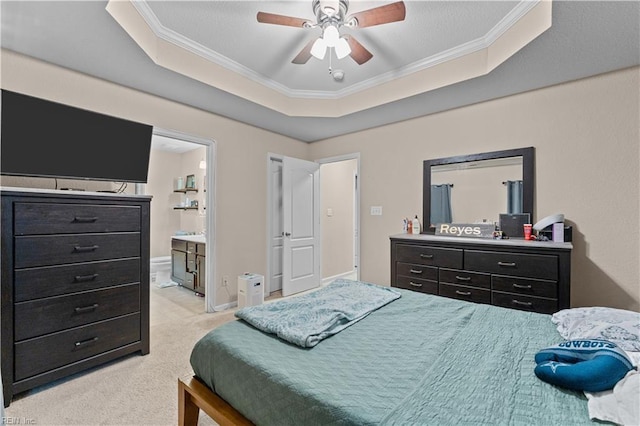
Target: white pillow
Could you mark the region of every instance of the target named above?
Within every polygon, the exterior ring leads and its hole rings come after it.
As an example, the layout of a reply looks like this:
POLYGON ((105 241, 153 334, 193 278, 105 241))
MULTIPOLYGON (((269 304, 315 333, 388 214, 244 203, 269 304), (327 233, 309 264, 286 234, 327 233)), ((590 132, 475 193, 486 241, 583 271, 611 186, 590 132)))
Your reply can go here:
POLYGON ((552 315, 552 322, 557 325, 557 330, 565 340, 587 339, 601 339, 610 341, 616 344, 625 351, 640 352, 640 313, 619 309, 603 307, 587 307, 583 308, 575 308, 562 310, 552 315))

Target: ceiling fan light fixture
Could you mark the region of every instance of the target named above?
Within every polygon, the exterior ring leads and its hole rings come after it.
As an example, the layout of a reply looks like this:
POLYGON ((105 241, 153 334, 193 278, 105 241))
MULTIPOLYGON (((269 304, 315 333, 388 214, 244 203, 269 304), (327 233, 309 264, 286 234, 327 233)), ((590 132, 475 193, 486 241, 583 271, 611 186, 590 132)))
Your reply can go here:
POLYGON ((337 28, 333 25, 328 25, 323 32, 323 39, 328 47, 335 47, 339 40, 340 36, 337 28))
POLYGON ((340 38, 337 42, 334 48, 335 50, 336 55, 338 59, 342 59, 347 56, 351 53, 351 49, 346 39, 344 38, 340 38))
POLYGON ((314 43, 310 51, 311 55, 320 60, 324 59, 326 52, 327 48, 327 44, 323 38, 318 38, 314 43))

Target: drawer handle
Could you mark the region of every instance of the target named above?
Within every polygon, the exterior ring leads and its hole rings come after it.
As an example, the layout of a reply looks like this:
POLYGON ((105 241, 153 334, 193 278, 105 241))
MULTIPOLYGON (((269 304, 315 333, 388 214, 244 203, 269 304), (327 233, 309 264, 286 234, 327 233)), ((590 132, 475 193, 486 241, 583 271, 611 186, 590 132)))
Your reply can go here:
POLYGON ((457 290, 456 289, 456 294, 463 296, 471 296, 472 293, 470 292, 465 292, 457 290))
POLYGON ((433 259, 434 255, 432 254, 420 254, 420 258, 425 259, 433 259))
POLYGON ((97 221, 98 219, 98 217, 89 217, 75 216, 73 222, 82 223, 92 223, 97 221))
POLYGON ((530 290, 532 289, 532 285, 522 285, 515 283, 513 283, 513 288, 519 289, 523 289, 530 290))
POLYGON ((78 275, 74 277, 74 282, 83 282, 92 281, 96 279, 99 275, 100 274, 94 273, 96 274, 86 275, 78 275))
POLYGON ((513 299, 512 302, 514 304, 531 308, 533 304, 530 302, 524 302, 513 299))
POLYGON ((74 346, 77 348, 93 343, 99 340, 99 338, 98 337, 95 337, 81 341, 79 341, 75 342, 74 346))
POLYGON ((415 274, 421 274, 424 272, 421 270, 410 269, 410 273, 415 274))
POLYGON ((410 281, 409 284, 412 286, 420 288, 424 285, 421 283, 415 283, 410 281))
POLYGON ((91 246, 75 246, 74 248, 74 252, 81 253, 87 252, 91 252, 96 250, 100 247, 98 245, 95 245, 91 246))
POLYGON ((499 267, 500 266, 511 267, 515 267, 516 265, 516 263, 514 262, 498 262, 499 267))
POLYGON ((472 278, 470 277, 465 277, 457 276, 456 274, 455 278, 460 281, 471 281, 472 278))
POLYGON ((76 314, 86 313, 94 311, 99 307, 99 304, 93 304, 93 305, 82 307, 76 307, 74 310, 76 314))

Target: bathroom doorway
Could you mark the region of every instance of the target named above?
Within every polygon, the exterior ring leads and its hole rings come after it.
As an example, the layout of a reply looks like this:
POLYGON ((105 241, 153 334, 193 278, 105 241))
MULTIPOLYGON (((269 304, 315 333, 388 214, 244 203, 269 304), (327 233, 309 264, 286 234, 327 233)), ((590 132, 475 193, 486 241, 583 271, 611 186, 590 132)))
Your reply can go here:
POLYGON ((140 187, 139 192, 152 196, 151 209, 150 255, 152 263, 158 273, 152 279, 151 285, 161 288, 175 286, 175 280, 170 279, 171 273, 172 239, 178 237, 197 239, 202 249, 198 259, 201 279, 204 285, 204 296, 185 287, 180 289, 199 301, 194 302, 181 296, 175 299, 201 304, 203 311, 212 312, 215 305, 213 286, 214 268, 215 269, 213 216, 215 211, 214 171, 215 161, 215 144, 213 140, 196 137, 178 132, 154 128, 151 147, 148 183, 140 187))

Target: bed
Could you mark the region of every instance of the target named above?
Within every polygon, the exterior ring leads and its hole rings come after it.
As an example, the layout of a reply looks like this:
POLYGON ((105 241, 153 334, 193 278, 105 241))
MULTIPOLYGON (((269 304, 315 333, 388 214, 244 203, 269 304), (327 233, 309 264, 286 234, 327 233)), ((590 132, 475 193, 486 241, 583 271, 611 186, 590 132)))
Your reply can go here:
POLYGON ((230 322, 210 332, 195 345, 190 359, 196 377, 179 380, 179 424, 196 424, 199 407, 220 424, 306 425, 314 424, 369 425, 444 424, 591 424, 587 410, 587 400, 583 393, 563 390, 541 381, 533 374, 535 353, 539 350, 563 340, 549 316, 445 298, 398 289, 400 298, 376 310, 360 321, 323 341, 313 348, 301 348, 258 330, 241 320, 230 322))

